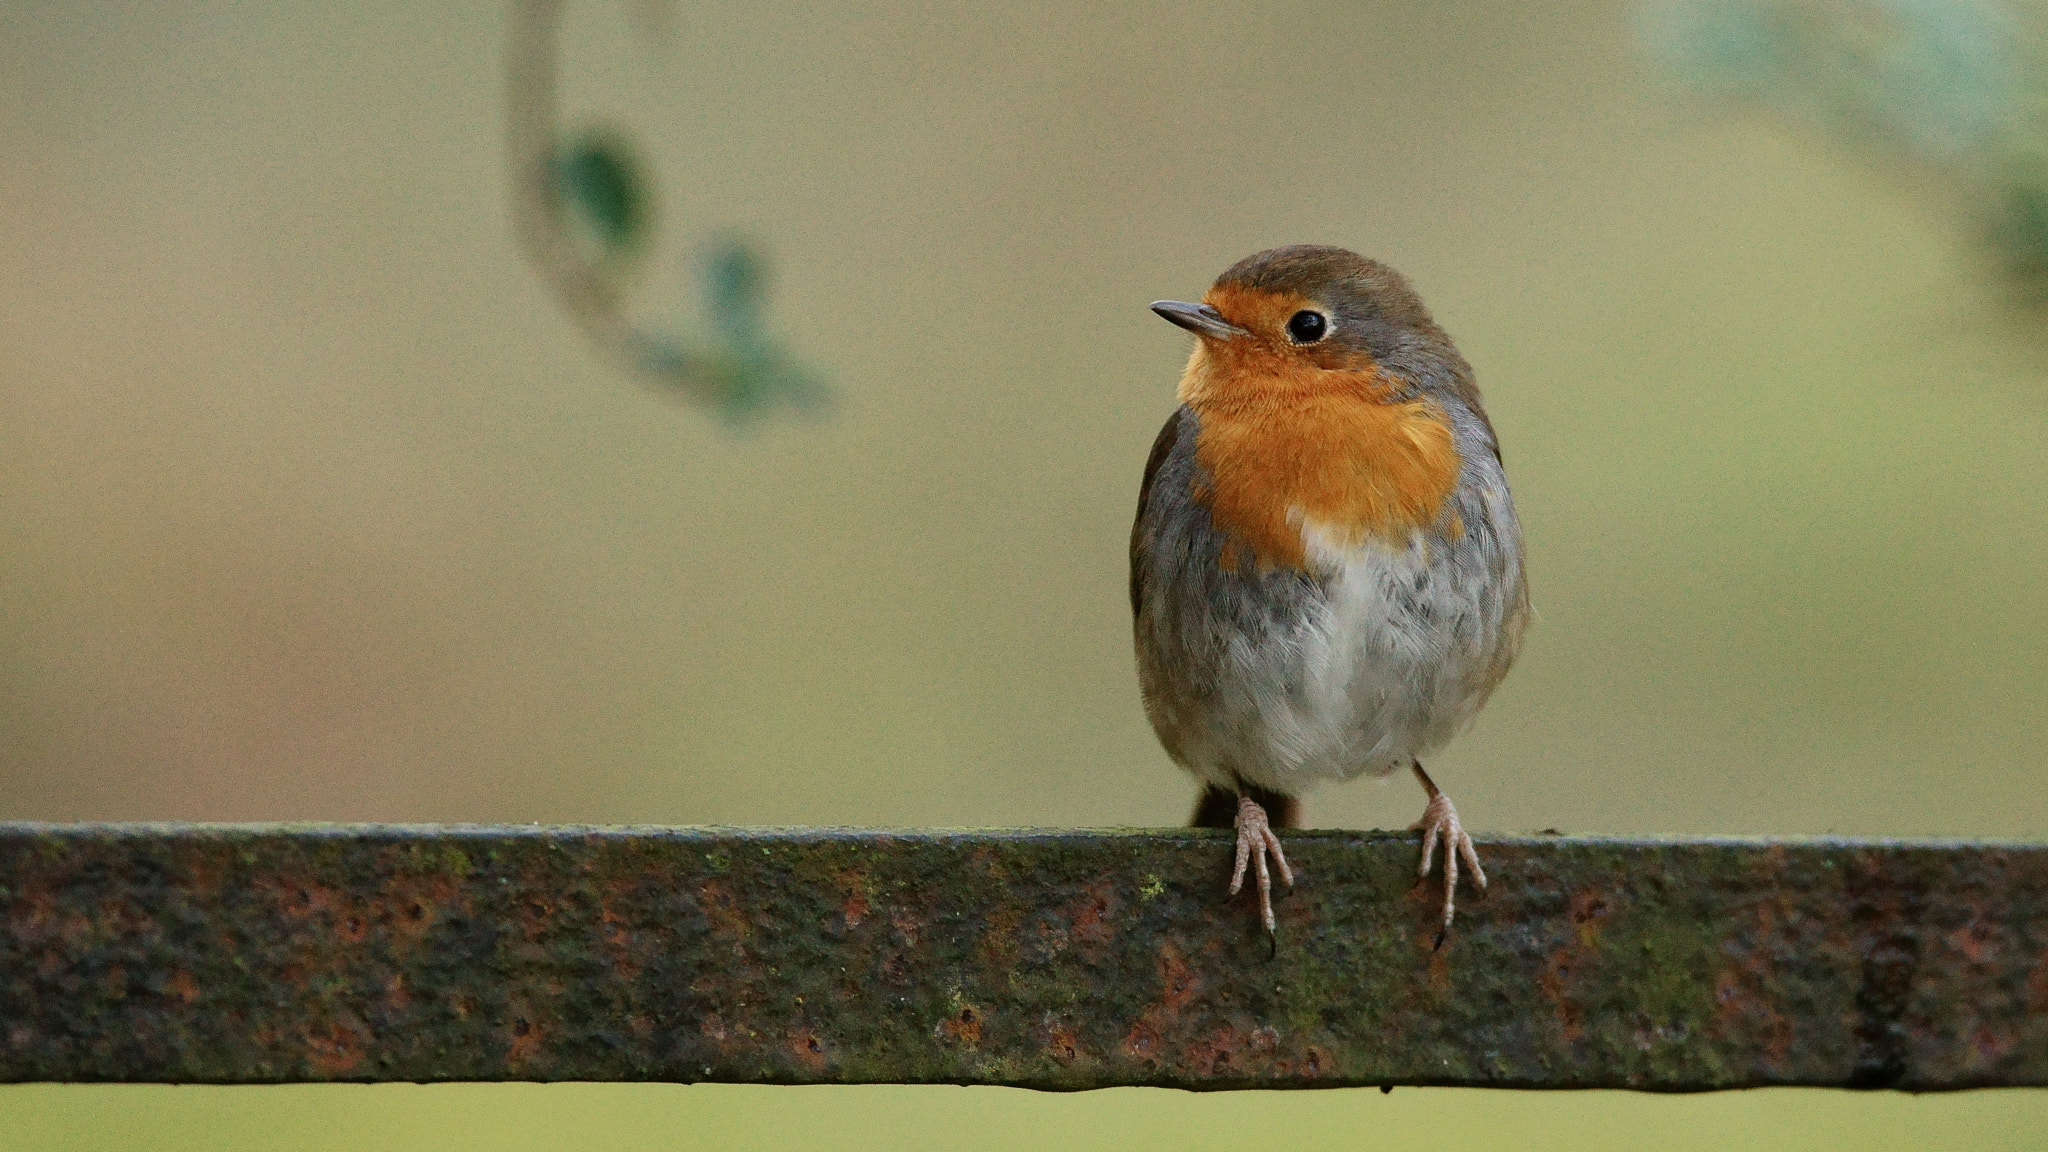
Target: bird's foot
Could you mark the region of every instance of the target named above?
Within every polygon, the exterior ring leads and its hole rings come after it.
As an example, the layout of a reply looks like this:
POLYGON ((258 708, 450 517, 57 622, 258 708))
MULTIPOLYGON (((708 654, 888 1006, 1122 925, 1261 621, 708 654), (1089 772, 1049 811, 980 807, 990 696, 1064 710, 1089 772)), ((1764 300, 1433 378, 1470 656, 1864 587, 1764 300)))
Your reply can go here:
POLYGON ((1267 855, 1270 850, 1274 864, 1290 888, 1294 882, 1281 843, 1271 827, 1265 810, 1248 796, 1240 795, 1235 827, 1237 837, 1234 869, 1228 891, 1229 896, 1236 896, 1242 888, 1248 862, 1255 860, 1257 885, 1263 924, 1270 936, 1276 933, 1276 920, 1272 907, 1270 878, 1267 855))
POLYGON ((1444 892, 1441 927, 1437 937, 1439 947, 1452 922, 1455 911, 1454 896, 1460 873, 1460 861, 1469 868, 1473 885, 1482 890, 1488 885, 1473 842, 1463 828, 1452 801, 1423 776, 1430 795, 1423 817, 1412 827, 1423 832, 1419 877, 1426 878, 1431 874, 1433 859, 1440 840, 1443 848, 1444 874, 1444 892))

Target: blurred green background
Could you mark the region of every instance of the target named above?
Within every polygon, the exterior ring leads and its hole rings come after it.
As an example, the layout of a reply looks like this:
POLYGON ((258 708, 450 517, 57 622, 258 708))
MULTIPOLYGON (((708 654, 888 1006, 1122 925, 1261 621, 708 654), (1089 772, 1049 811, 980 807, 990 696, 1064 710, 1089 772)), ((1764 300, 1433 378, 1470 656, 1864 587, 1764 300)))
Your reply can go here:
MULTIPOLYGON (((1521 663, 1472 732, 1430 766, 1477 829, 2048 838, 2048 318, 2015 310, 1942 187, 1767 115, 1687 102, 1644 59, 1629 6, 1468 3, 643 6, 593 3, 570 10, 562 59, 565 114, 632 132, 654 187, 656 236, 633 305, 654 326, 695 316, 692 246, 725 229, 759 237, 774 263, 770 322, 838 396, 831 417, 730 426, 620 374, 582 341, 513 242, 503 127, 505 12, 498 4, 6 4, 0 41, 0 819, 432 820, 884 825, 1167 825, 1184 819, 1194 790, 1157 747, 1137 705, 1123 590, 1125 538, 1146 448, 1167 412, 1188 341, 1144 304, 1198 293, 1238 256, 1282 242, 1336 242, 1406 271, 1478 369, 1526 523, 1537 618, 1521 663)), ((0 1087, 0 1147, 11 1149, 828 1147, 2040 1148, 2048 1092, 1918 1098, 1790 1091, 1687 1098, 1438 1091, 1043 1096, 1003 1090, 532 1086, 225 1088, 0 1087)), ((1312 825, 1405 826, 1422 805, 1407 782, 1343 786, 1309 800, 1312 825)))

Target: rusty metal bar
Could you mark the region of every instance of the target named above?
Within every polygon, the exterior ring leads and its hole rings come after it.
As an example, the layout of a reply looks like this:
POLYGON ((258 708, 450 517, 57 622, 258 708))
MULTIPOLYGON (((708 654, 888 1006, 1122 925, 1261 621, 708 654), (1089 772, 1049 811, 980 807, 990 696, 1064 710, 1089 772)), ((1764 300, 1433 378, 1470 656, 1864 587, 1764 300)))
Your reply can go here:
POLYGON ((1230 840, 1209 831, 895 833, 638 828, 0 824, 0 1081, 276 1082, 514 1080, 975 1083, 1065 1089, 1144 1084, 1199 1088, 1418 1085, 1695 1090, 1790 1084, 1923 1090, 2048 1083, 2048 846, 1915 842, 1498 838, 1481 843, 1493 889, 1461 903, 1457 928, 1435 949, 1435 890, 1416 886, 1413 834, 1307 831, 1286 836, 1301 883, 1281 899, 1278 947, 1271 950, 1248 905, 1221 900, 1230 840))

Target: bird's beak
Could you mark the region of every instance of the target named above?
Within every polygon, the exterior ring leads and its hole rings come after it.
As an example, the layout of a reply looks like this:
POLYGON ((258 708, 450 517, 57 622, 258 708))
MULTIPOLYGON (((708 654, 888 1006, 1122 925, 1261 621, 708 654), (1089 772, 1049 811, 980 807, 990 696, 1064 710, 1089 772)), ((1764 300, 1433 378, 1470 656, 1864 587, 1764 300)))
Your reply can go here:
POLYGON ((1167 321, 1202 336, 1225 340, 1248 335, 1248 331, 1227 321, 1218 310, 1210 305, 1175 301, 1158 301, 1150 304, 1152 310, 1167 321))

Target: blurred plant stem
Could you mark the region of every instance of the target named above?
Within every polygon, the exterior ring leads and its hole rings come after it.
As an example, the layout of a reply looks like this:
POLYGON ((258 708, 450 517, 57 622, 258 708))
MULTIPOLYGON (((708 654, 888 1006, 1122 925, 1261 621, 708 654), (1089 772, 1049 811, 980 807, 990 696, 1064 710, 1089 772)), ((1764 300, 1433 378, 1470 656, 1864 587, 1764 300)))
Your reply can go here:
POLYGON ((560 128, 556 66, 564 4, 557 0, 513 0, 508 67, 508 143, 513 169, 515 231, 530 260, 584 333, 622 367, 716 410, 729 421, 739 423, 778 403, 815 411, 828 399, 823 385, 768 334, 765 308, 767 279, 764 259, 754 244, 733 236, 709 251, 700 270, 708 338, 696 340, 640 329, 626 309, 624 281, 652 232, 652 196, 644 170, 624 134, 594 129, 571 137, 560 128))

